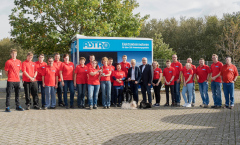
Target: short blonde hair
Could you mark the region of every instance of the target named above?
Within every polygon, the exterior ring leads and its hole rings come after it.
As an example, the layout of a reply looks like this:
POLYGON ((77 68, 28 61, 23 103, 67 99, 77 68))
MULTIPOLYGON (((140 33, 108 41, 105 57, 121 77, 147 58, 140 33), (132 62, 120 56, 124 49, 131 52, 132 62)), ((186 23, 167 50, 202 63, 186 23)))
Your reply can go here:
POLYGON ((218 55, 214 54, 212 56, 216 57, 217 59, 218 57, 218 55))
POLYGON ((32 52, 28 52, 27 56, 33 56, 33 53, 32 52))
POLYGON ((136 60, 135 59, 131 59, 131 64, 133 61, 136 65, 136 60))
POLYGON ((11 54, 16 52, 17 54, 17 50, 16 49, 12 49, 10 53, 11 54))
POLYGON ((152 64, 153 67, 153 63, 156 63, 158 68, 160 66, 158 62, 157 61, 153 61, 152 64))

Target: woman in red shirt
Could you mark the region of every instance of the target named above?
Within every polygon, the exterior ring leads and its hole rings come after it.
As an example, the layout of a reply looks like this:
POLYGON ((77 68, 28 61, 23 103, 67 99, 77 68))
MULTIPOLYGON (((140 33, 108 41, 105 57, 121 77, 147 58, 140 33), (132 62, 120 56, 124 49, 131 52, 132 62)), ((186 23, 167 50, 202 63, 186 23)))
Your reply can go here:
POLYGON ((115 107, 121 107, 123 93, 124 83, 123 81, 125 80, 125 72, 121 70, 121 64, 119 63, 115 66, 117 67, 117 71, 116 69, 113 73, 114 84, 113 82, 114 90, 115 94, 113 103, 115 104, 115 107), (118 100, 118 106, 117 103, 117 98, 118 100))
POLYGON ((193 74, 193 70, 191 69, 191 65, 190 63, 186 63, 186 69, 183 70, 183 79, 184 79, 183 81, 184 83, 182 91, 182 95, 184 99, 185 103, 183 106, 184 107, 191 107, 192 98, 193 84, 193 78, 192 80, 193 74), (189 103, 187 98, 186 96, 186 92, 188 92, 189 99, 189 103))
POLYGON ((81 63, 76 67, 74 77, 74 86, 77 87, 78 95, 77 100, 78 108, 85 108, 85 95, 87 83, 87 78, 88 68, 85 64, 86 59, 84 57, 80 57, 79 62, 81 63))
POLYGON ((152 64, 154 73, 152 85, 153 85, 154 92, 156 97, 156 104, 154 104, 155 107, 159 107, 160 105, 160 92, 162 84, 161 81, 162 77, 162 73, 163 75, 161 68, 159 68, 159 65, 157 61, 153 61, 153 63, 152 64))
POLYGON ((110 109, 111 101, 111 80, 110 78, 112 71, 110 66, 108 66, 108 58, 103 56, 102 61, 103 66, 101 67, 102 71, 101 76, 100 74, 101 79, 100 80, 102 95, 102 104, 105 110, 106 108, 110 109))
POLYGON ((73 103, 74 105, 74 92, 73 77, 74 69, 74 65, 73 63, 69 61, 69 54, 64 54, 63 59, 64 57, 64 61, 61 65, 59 69, 61 71, 59 72, 62 84, 64 91, 64 101, 66 108, 67 110, 68 108, 68 106, 67 93, 69 87, 70 95, 70 108, 74 108, 73 103))
POLYGON ((103 72, 96 67, 98 67, 98 63, 95 59, 92 64, 92 67, 89 67, 88 72, 88 100, 89 108, 90 110, 95 109, 97 109, 98 91, 99 93, 100 83, 100 73, 103 72))

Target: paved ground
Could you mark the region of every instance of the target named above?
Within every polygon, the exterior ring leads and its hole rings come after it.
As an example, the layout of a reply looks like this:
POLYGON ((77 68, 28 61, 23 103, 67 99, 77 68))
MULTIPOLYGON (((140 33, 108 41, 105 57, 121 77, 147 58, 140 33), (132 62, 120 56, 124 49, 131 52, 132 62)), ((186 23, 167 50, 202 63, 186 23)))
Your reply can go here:
MULTIPOLYGON (((165 107, 162 106, 165 102, 165 94, 161 94, 162 96, 161 103, 161 107, 143 110, 122 110, 118 108, 112 108, 108 110, 101 109, 95 110, 68 109, 58 108, 55 110, 32 110, 20 112, 15 110, 14 101, 14 97, 11 98, 11 107, 12 113, 4 113, 5 93, 0 93, 0 120, 1 129, 0 130, 0 144, 145 144, 228 144, 240 144, 240 91, 235 91, 236 104, 234 110, 226 109, 205 109, 199 107, 189 108, 185 108, 181 107, 177 108, 165 107)), ((199 92, 196 92, 197 107, 201 104, 199 92)), ((25 101, 21 98, 21 105, 23 105, 25 101)), ((212 105, 211 93, 209 93, 211 102, 212 105)))

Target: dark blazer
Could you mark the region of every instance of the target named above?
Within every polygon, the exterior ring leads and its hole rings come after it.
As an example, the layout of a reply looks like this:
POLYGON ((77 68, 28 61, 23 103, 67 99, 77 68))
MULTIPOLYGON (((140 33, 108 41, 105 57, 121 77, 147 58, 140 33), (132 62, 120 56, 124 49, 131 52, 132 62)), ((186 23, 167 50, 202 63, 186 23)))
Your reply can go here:
POLYGON ((143 73, 142 71, 143 65, 142 65, 139 67, 141 72, 142 72, 141 83, 143 85, 147 85, 152 83, 153 77, 153 67, 151 65, 147 64, 146 64, 143 73))
MULTIPOLYGON (((137 82, 140 83, 140 81, 142 74, 139 68, 140 67, 135 66, 135 81, 139 81, 137 82)), ((130 78, 131 78, 132 71, 132 67, 130 67, 128 71, 128 74, 127 79, 130 78)))

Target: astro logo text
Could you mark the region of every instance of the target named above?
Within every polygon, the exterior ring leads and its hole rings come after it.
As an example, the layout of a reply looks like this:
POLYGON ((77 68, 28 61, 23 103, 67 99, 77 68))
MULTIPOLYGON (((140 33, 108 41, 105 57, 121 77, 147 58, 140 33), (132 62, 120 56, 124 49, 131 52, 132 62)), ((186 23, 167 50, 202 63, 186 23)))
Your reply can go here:
POLYGON ((83 48, 84 49, 109 49, 110 48, 110 44, 107 42, 93 41, 86 41, 85 43, 84 41, 83 48))

